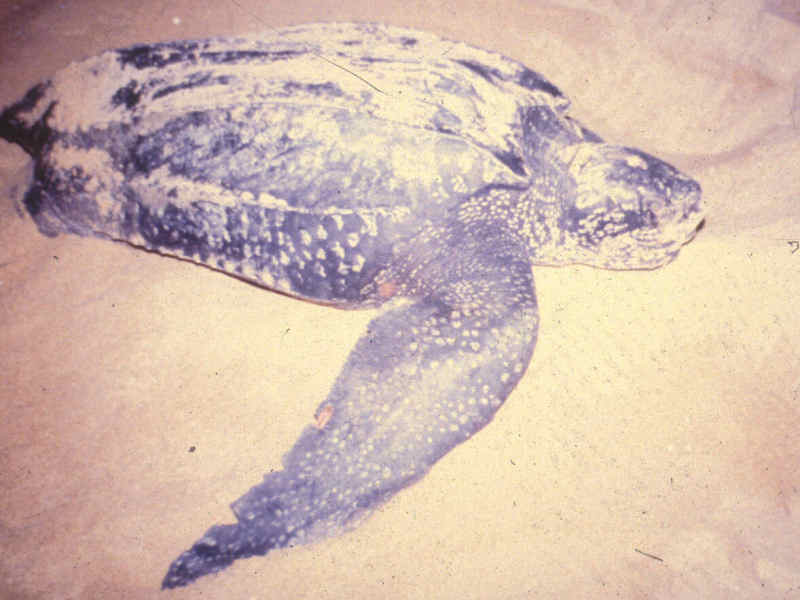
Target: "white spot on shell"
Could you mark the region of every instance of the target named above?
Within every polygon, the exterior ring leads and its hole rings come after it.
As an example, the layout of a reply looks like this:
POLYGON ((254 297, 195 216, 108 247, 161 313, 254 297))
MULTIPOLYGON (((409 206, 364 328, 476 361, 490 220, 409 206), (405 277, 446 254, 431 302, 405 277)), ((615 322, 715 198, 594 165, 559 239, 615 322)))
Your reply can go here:
POLYGON ((253 267, 249 262, 245 262, 242 267, 242 274, 246 277, 250 279, 257 278, 257 273, 253 267))
POLYGON ((331 246, 330 250, 341 259, 344 259, 345 255, 345 252, 343 248, 339 242, 337 241, 331 246))
POLYGON ((274 278, 270 272, 262 271, 259 275, 260 279, 268 286, 273 287, 275 286, 275 282, 274 278))
POLYGON ((282 211, 290 210, 288 203, 284 200, 271 195, 265 192, 259 193, 258 204, 264 208, 275 209, 282 211))
POLYGON ((648 168, 647 162, 638 155, 631 154, 626 156, 625 160, 628 165, 633 168, 644 169, 648 168))

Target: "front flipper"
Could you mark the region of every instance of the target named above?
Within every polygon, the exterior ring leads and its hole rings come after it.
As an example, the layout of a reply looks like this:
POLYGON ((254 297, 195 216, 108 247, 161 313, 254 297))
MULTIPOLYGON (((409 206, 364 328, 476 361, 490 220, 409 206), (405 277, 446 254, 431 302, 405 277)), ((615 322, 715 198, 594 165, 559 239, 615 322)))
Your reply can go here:
POLYGON ((523 254, 497 240, 470 238, 444 244, 439 257, 428 258, 414 270, 415 302, 394 308, 373 320, 357 343, 326 401, 318 409, 316 426, 308 426, 283 460, 284 470, 265 475, 264 480, 231 505, 239 523, 212 527, 204 536, 172 563, 162 587, 184 586, 202 575, 222 570, 236 559, 265 554, 272 549, 305 543, 336 535, 353 526, 400 490, 422 477, 439 458, 486 425, 518 382, 530 360, 536 337, 538 318, 530 266, 523 254))

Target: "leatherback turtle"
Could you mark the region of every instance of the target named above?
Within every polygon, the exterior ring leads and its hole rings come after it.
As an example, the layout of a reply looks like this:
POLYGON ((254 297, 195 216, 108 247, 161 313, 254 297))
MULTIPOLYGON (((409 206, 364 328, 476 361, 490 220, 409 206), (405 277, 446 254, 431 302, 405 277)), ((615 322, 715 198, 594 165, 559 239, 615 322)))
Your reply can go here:
POLYGON ((531 266, 578 263, 611 269, 652 269, 668 263, 694 234, 702 218, 700 185, 664 162, 639 150, 607 143, 568 115, 568 99, 539 73, 501 55, 418 31, 371 24, 316 24, 289 28, 263 35, 141 45, 107 52, 71 65, 34 88, 0 115, 0 136, 20 145, 34 158, 33 175, 22 203, 43 233, 98 236, 195 261, 298 298, 347 308, 382 307, 353 350, 316 416, 275 471, 231 505, 238 522, 214 526, 172 563, 162 586, 181 586, 242 558, 339 534, 405 487, 422 478, 438 459, 486 425, 523 376, 536 343, 538 316, 531 266))

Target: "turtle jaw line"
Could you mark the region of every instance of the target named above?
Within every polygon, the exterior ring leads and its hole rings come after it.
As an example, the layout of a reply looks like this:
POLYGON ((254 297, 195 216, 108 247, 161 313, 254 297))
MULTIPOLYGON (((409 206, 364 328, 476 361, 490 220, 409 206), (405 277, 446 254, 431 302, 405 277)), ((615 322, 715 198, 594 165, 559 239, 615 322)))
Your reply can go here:
POLYGON ((693 240, 699 232, 705 225, 705 217, 702 217, 697 223, 694 227, 689 230, 682 244, 683 245, 687 244, 693 240))

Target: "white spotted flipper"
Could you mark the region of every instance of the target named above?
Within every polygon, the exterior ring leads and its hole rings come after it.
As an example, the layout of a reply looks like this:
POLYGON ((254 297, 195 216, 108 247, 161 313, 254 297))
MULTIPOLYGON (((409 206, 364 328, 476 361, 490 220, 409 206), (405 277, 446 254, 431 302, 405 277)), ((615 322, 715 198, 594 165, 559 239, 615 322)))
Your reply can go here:
POLYGON ((173 563, 163 583, 164 587, 182 586, 202 575, 222 569, 236 559, 265 553, 275 548, 306 543, 341 533, 366 516, 397 492, 422 477, 439 458, 487 424, 523 374, 534 348, 538 322, 532 276, 523 252, 488 236, 467 235, 456 241, 451 237, 453 255, 433 255, 416 275, 422 284, 417 301, 392 309, 372 321, 356 345, 327 399, 318 407, 328 421, 321 426, 308 426, 283 461, 284 470, 266 475, 264 481, 231 505, 239 523, 215 526, 173 563), (493 241, 494 251, 486 252, 485 241, 493 241))

